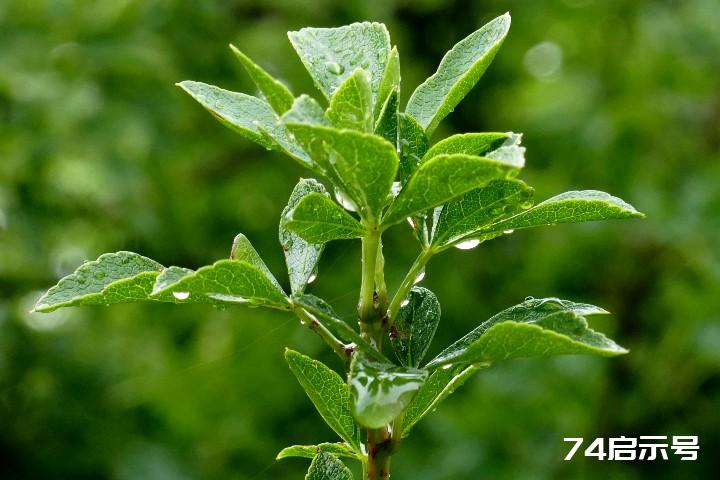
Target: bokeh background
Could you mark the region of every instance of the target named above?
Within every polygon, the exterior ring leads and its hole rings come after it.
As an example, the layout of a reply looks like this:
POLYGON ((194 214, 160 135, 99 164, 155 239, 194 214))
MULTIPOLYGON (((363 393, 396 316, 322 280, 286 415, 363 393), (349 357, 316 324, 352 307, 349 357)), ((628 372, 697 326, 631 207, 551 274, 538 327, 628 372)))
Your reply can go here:
MULTIPOLYGON (((292 87, 318 97, 284 33, 305 26, 334 26, 366 19, 386 22, 402 56, 404 99, 436 66, 446 49, 493 17, 510 9, 514 19, 511 33, 487 74, 435 136, 465 131, 524 131, 528 165, 522 177, 536 188, 538 200, 569 189, 597 188, 621 196, 648 214, 645 221, 602 223, 523 231, 472 250, 447 252, 429 265, 425 284, 441 298, 444 316, 432 351, 455 339, 492 314, 529 296, 558 296, 604 306, 615 314, 592 322, 633 351, 619 359, 565 358, 512 361, 478 374, 417 428, 394 461, 395 477, 410 479, 642 479, 713 478, 720 467, 720 216, 720 5, 714 0, 414 1, 210 0, 6 0, 0 3, 0 475, 4 478, 301 479, 308 463, 298 458, 275 463, 274 454, 285 445, 334 439, 284 365, 282 355, 285 344, 340 367, 315 337, 283 313, 156 304, 72 309, 45 316, 27 313, 42 291, 82 262, 107 251, 132 250, 169 264, 197 267, 227 256, 233 235, 247 233, 278 277, 286 281, 276 222, 295 181, 307 172, 279 154, 268 152, 228 131, 172 84, 188 78, 251 93, 254 88, 226 46, 231 41, 292 87), (601 462, 580 457, 566 463, 564 438, 653 435, 700 435, 699 461, 601 462)), ((327 297, 348 319, 353 315, 359 272, 358 242, 338 242, 329 246, 312 292, 327 297)), ((386 236, 389 284, 395 287, 417 250, 408 231, 401 228, 386 236)))

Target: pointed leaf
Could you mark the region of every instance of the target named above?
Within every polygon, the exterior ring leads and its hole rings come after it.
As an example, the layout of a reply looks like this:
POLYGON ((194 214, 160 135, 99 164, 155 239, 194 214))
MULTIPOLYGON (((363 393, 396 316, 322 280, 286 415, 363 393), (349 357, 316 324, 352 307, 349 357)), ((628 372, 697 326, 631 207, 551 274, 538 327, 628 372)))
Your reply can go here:
POLYGON ((380 113, 393 91, 397 91, 399 98, 400 83, 401 79, 400 74, 400 66, 399 55, 397 47, 393 47, 389 55, 384 73, 378 89, 377 102, 375 105, 375 121, 378 122, 380 117, 380 113))
POLYGON ((403 437, 407 436, 412 428, 421 420, 430 413, 434 411, 439 403, 440 403, 462 385, 477 371, 487 365, 480 364, 467 366, 465 365, 454 365, 449 367, 437 369, 431 374, 407 408, 405 412, 403 424, 403 437))
POLYGON ((399 114, 398 123, 399 132, 400 166, 399 170, 401 183, 404 185, 410 177, 415 171, 428 150, 429 146, 429 141, 422 127, 418 124, 416 120, 405 114, 399 114))
POLYGON ((436 368, 442 365, 464 363, 493 362, 517 357, 548 356, 575 354, 586 354, 604 356, 614 356, 627 353, 625 349, 603 335, 590 329, 585 318, 586 315, 608 313, 596 306, 552 298, 538 299, 528 298, 525 302, 500 312, 482 324, 439 354, 436 358, 429 362, 426 368, 436 368))
POLYGON ((164 267, 153 260, 132 252, 121 251, 101 255, 97 260, 84 263, 73 273, 63 278, 37 301, 33 311, 40 312, 50 312, 62 307, 89 305, 125 303, 147 300, 157 276, 164 267))
POLYGON ((316 162, 328 170, 332 169, 335 173, 334 177, 340 182, 339 186, 358 208, 358 212, 362 218, 372 222, 378 217, 382 208, 387 202, 397 170, 399 160, 394 146, 385 140, 374 135, 348 130, 341 130, 315 125, 296 124, 292 127, 294 132, 314 138, 315 142, 309 153, 316 162))
POLYGON ((370 74, 370 83, 373 94, 373 104, 375 104, 378 90, 390 52, 390 41, 389 34, 385 26, 379 23, 362 22, 336 28, 304 28, 298 31, 289 32, 288 36, 294 48, 319 89, 329 99, 352 72, 359 67, 364 69, 370 74))
POLYGON ((470 155, 483 156, 487 153, 501 147, 508 137, 508 133, 466 133, 464 134, 457 134, 446 138, 438 142, 431 147, 424 156, 423 161, 427 160, 437 155, 444 154, 464 153, 470 155))
POLYGON ((491 236, 495 233, 511 230, 568 223, 614 219, 643 218, 644 214, 640 213, 631 205, 621 199, 599 191, 587 190, 585 191, 572 191, 561 194, 544 201, 531 208, 511 217, 493 224, 482 232, 483 237, 487 235, 491 236))
POLYGON ((231 49, 243 66, 264 97, 277 114, 281 115, 290 109, 294 100, 294 96, 286 86, 274 78, 268 73, 233 45, 229 45, 231 49))
POLYGON ((203 267, 195 272, 190 271, 184 276, 179 275, 181 270, 176 270, 170 278, 164 277, 153 288, 151 298, 160 298, 171 293, 175 298, 191 303, 207 303, 207 297, 217 302, 235 304, 246 304, 271 307, 285 310, 289 308, 288 299, 273 277, 268 277, 266 269, 244 260, 221 260, 211 265, 203 267))
POLYGON ((381 136, 394 145, 398 145, 398 112, 399 90, 396 89, 392 91, 382 109, 375 130, 376 135, 381 136))
POLYGON ((286 227, 310 243, 321 244, 333 240, 359 238, 364 235, 365 230, 361 224, 341 207, 327 196, 320 193, 311 193, 301 199, 297 205, 287 216, 285 222, 286 227))
POLYGON ((508 132, 508 136, 501 146, 485 155, 488 158, 494 159, 502 162, 508 164, 521 168, 525 166, 525 155, 526 147, 521 146, 522 134, 508 132))
POLYGON ((369 76, 363 69, 358 68, 344 81, 333 95, 330 101, 330 106, 325 114, 335 128, 350 129, 369 133, 373 132, 373 112, 372 95, 369 76))
POLYGON ((294 304, 300 306, 317 317, 321 323, 344 342, 354 343, 369 357, 380 362, 391 363, 387 358, 366 340, 361 335, 338 316, 327 302, 316 296, 308 294, 294 295, 292 298, 294 304))
POLYGON ((262 259, 245 235, 241 233, 235 236, 232 246, 230 258, 233 260, 238 260, 247 262, 256 267, 273 283, 277 290, 282 291, 282 288, 262 259))
POLYGON ((442 59, 437 71, 414 91, 408 102, 406 112, 417 120, 430 136, 441 120, 451 112, 474 86, 490 64, 508 32, 510 25, 510 14, 504 14, 485 25, 455 45, 442 59))
POLYGON ((330 453, 322 452, 314 457, 312 461, 307 474, 304 480, 353 480, 352 472, 346 467, 342 461, 330 453))
POLYGON ((303 292, 311 277, 316 274, 317 266, 324 248, 322 243, 314 244, 307 241, 287 228, 287 217, 302 199, 312 193, 326 195, 326 191, 323 185, 313 179, 301 179, 293 190, 287 205, 282 213, 279 228, 279 239, 284 252, 291 286, 291 292, 294 294, 303 292))
POLYGON ((392 364, 377 363, 369 360, 359 352, 353 356, 348 379, 350 387, 352 402, 352 411, 355 418, 362 426, 369 428, 380 428, 393 420, 405 409, 424 382, 428 374, 425 370, 403 367, 397 367, 392 364))
POLYGON ((531 205, 533 189, 521 181, 513 179, 507 180, 495 180, 482 188, 473 190, 454 200, 436 209, 436 219, 434 223, 431 245, 440 246, 450 245, 465 238, 471 236, 498 219, 505 217, 531 205))
POLYGON ((404 366, 417 367, 424 357, 435 334, 440 318, 441 311, 439 302, 433 292, 423 287, 413 287, 410 291, 406 300, 406 304, 400 308, 391 333, 391 340, 393 349, 398 359, 404 366))
POLYGON ((408 181, 405 187, 391 205, 383 218, 382 225, 387 226, 397 223, 414 214, 434 207, 453 199, 475 188, 483 187, 492 180, 501 179, 516 173, 518 169, 509 165, 490 159, 462 154, 443 155, 434 156, 429 161, 423 162, 408 181))
POLYGON ((329 426, 346 442, 356 451, 360 451, 358 437, 359 433, 350 411, 350 393, 347 385, 340 376, 327 366, 320 362, 290 349, 286 349, 285 358, 291 370, 322 417, 329 426))
POLYGON ((312 459, 321 453, 329 453, 337 457, 360 459, 357 453, 346 443, 321 443, 317 445, 295 445, 282 449, 277 455, 275 460, 280 460, 286 458, 307 458, 312 459))
POLYGON ((285 126, 279 123, 279 118, 268 103, 256 97, 236 92, 228 91, 215 86, 193 81, 184 81, 177 84, 182 88, 218 119, 222 123, 246 138, 267 148, 281 151, 287 154, 308 168, 313 169, 314 165, 303 150, 292 138, 290 133, 285 126))

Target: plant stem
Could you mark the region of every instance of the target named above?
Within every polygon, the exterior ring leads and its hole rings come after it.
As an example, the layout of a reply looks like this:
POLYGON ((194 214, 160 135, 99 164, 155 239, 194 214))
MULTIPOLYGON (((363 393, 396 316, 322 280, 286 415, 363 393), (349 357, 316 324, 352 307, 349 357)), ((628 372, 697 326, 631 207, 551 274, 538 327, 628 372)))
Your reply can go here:
POLYGON ((362 272, 360 296, 358 307, 358 315, 362 330, 363 324, 370 324, 377 320, 374 306, 376 267, 380 242, 380 234, 376 229, 372 229, 362 240, 362 272))
POLYGON ((435 252, 431 249, 428 248, 421 251, 403 280, 400 285, 397 291, 392 299, 388 308, 387 315, 389 319, 389 326, 392 326, 393 323, 402 303, 415 283, 416 279, 424 270, 426 264, 435 252))
POLYGON ((345 364, 349 364, 352 348, 341 341, 331 332, 313 315, 302 308, 295 306, 292 307, 293 312, 297 315, 303 325, 305 325, 317 334, 341 359, 345 364))

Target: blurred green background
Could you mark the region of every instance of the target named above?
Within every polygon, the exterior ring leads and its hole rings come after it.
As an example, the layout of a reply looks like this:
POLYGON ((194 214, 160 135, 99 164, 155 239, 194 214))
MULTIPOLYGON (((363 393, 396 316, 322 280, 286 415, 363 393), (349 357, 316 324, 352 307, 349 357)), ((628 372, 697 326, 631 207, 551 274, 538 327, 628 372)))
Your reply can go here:
MULTIPOLYGON (((132 250, 169 264, 197 267, 227 256, 233 235, 244 231, 279 278, 286 281, 276 222, 293 185, 305 173, 299 166, 228 131, 172 84, 189 78, 251 93, 254 88, 226 46, 231 41, 299 92, 316 93, 284 33, 305 26, 335 26, 361 20, 385 21, 401 53, 405 101, 454 43, 505 10, 513 14, 512 32, 486 75, 435 136, 464 131, 524 131, 528 165, 522 176, 542 199, 565 190, 595 188, 617 194, 648 214, 646 220, 527 230, 467 252, 452 251, 430 263, 425 283, 443 303, 443 319, 433 347, 434 353, 494 313, 529 296, 558 296, 603 306, 615 314, 593 322, 633 352, 619 359, 566 358, 513 361, 478 374, 417 428, 394 461, 395 479, 642 479, 714 478, 720 466, 720 213, 720 7, 716 0, 412 1, 408 0, 360 1, 6 0, 0 3, 0 475, 4 478, 301 479, 308 462, 296 459, 274 462, 276 451, 291 443, 311 443, 333 439, 284 364, 282 354, 285 344, 340 367, 316 338, 287 315, 259 310, 143 305, 72 309, 45 316, 27 313, 42 291, 83 262, 107 251, 132 250), (568 447, 562 438, 607 436, 700 435, 699 461, 601 462, 581 457, 563 463, 568 447)), ((337 242, 328 247, 313 293, 325 296, 347 317, 353 316, 359 273, 358 242, 337 242)), ((417 251, 408 231, 400 227, 387 235, 388 280, 395 287, 417 251)))

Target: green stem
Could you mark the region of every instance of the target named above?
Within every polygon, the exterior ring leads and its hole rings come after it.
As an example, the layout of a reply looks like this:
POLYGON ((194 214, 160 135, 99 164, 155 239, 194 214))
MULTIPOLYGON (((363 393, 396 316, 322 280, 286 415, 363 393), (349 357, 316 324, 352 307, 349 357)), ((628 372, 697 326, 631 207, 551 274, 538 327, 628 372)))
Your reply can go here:
POLYGON ((431 249, 424 249, 418 256, 403 280, 400 285, 397 291, 392 299, 388 308, 387 315, 389 319, 389 326, 392 326, 393 323, 402 303, 415 283, 416 279, 424 270, 426 264, 435 252, 431 249))
POLYGON ((358 314, 361 325, 366 324, 373 323, 376 319, 374 304, 375 288, 375 274, 378 255, 378 250, 380 243, 380 234, 376 229, 372 229, 362 240, 362 271, 360 297, 358 308, 358 314))
POLYGON ((317 334, 346 364, 349 364, 352 348, 341 341, 331 332, 313 315, 302 308, 295 306, 292 307, 293 312, 297 315, 303 325, 305 325, 317 334))

